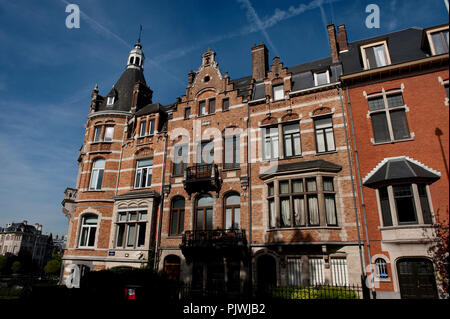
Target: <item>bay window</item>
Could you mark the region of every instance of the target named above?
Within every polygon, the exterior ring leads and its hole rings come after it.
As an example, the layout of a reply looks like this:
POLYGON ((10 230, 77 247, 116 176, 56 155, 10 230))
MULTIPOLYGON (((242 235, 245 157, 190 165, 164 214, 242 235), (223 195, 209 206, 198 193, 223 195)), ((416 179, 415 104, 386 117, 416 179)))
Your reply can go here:
POLYGON ((133 248, 144 247, 145 243, 145 237, 147 225, 147 209, 138 209, 140 210, 126 211, 119 211, 118 214, 117 226, 116 239, 116 247, 129 248, 133 248))

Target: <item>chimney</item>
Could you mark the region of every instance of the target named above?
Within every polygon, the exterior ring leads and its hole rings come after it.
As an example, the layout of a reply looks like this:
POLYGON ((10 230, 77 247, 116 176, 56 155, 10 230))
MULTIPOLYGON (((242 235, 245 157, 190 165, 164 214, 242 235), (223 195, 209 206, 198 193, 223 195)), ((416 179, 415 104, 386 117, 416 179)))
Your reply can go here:
POLYGON ((348 42, 347 37, 345 24, 343 24, 338 26, 338 30, 336 38, 339 53, 346 51, 348 51, 348 42))
POLYGON ((252 54, 252 78, 256 80, 259 80, 265 78, 268 70, 268 50, 264 43, 263 43, 258 45, 254 45, 251 50, 252 54))
POLYGON ((331 56, 332 58, 332 62, 334 63, 339 61, 339 57, 336 39, 336 33, 334 24, 330 23, 327 27, 328 34, 330 47, 331 56))

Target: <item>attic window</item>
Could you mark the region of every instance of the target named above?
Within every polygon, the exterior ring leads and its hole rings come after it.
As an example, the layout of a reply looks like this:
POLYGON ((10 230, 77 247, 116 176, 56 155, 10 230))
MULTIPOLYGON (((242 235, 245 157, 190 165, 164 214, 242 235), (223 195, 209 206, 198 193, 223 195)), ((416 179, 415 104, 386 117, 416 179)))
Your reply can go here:
POLYGON ((315 86, 319 86, 327 84, 331 83, 330 82, 329 72, 327 69, 326 71, 318 72, 314 73, 314 76, 315 86))
POLYGON ((430 43, 431 51, 432 55, 437 55, 447 53, 449 52, 449 33, 448 26, 440 28, 431 30, 427 32, 427 35, 430 43))
POLYGON ((208 75, 204 77, 204 82, 209 82, 210 80, 210 75, 209 77, 208 75))
POLYGON ((383 41, 375 43, 369 44, 361 47, 361 51, 365 69, 371 69, 385 66, 391 64, 390 58, 386 41, 383 41))
POLYGON ((114 104, 115 97, 113 97, 109 96, 108 98, 107 96, 107 105, 109 106, 114 104))

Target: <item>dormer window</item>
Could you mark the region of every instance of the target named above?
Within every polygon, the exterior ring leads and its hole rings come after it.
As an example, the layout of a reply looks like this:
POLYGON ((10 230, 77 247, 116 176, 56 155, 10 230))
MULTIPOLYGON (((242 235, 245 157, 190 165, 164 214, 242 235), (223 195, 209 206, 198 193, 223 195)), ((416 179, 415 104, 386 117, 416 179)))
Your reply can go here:
POLYGON ((391 64, 391 62, 387 47, 386 41, 379 42, 366 45, 361 47, 361 52, 365 70, 366 69, 372 69, 385 66, 391 64))
POLYGON ((274 101, 283 100, 284 98, 284 91, 283 84, 279 85, 277 85, 273 87, 273 99, 274 101))
POLYGON ((428 31, 427 34, 430 45, 432 55, 437 55, 444 54, 449 52, 449 33, 448 26, 445 27, 428 31))
POLYGON ((108 97, 107 98, 107 105, 110 106, 114 104, 115 97, 111 96, 113 97, 110 96, 108 97))
POLYGON ((314 73, 314 76, 315 86, 319 86, 328 84, 330 83, 330 79, 329 72, 327 69, 326 71, 318 72, 314 73))

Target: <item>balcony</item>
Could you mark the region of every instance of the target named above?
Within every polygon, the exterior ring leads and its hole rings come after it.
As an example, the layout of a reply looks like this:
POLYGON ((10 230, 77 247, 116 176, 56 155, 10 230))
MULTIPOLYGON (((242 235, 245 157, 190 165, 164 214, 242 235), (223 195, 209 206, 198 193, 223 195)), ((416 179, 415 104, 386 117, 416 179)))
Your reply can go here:
POLYGON ((193 257, 211 257, 218 254, 223 255, 239 255, 241 258, 245 256, 247 249, 247 241, 245 231, 246 230, 234 229, 229 230, 218 229, 214 230, 201 230, 185 231, 183 235, 180 247, 184 255, 188 260, 193 257))
POLYGON ((187 167, 184 173, 184 177, 183 184, 186 191, 190 194, 197 192, 208 191, 215 191, 218 193, 220 189, 221 183, 218 166, 213 163, 211 164, 198 164, 194 166, 187 167))

